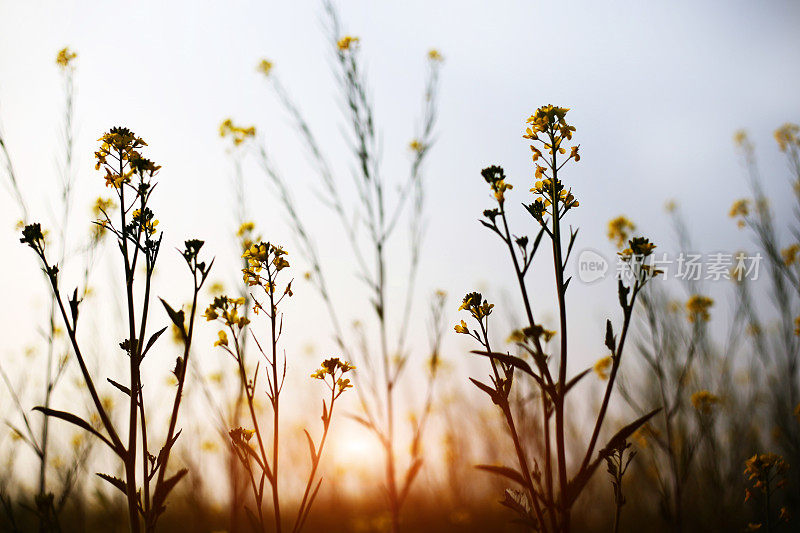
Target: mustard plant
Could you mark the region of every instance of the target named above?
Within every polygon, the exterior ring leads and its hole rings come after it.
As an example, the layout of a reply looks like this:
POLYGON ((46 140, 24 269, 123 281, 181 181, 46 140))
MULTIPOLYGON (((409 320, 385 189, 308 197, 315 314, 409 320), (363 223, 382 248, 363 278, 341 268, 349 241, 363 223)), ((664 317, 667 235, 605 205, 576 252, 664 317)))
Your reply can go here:
MULTIPOLYGON (((269 343, 265 350, 255 334, 250 330, 254 341, 265 362, 266 393, 272 412, 272 443, 267 442, 269 436, 259 421, 256 395, 259 385, 258 379, 261 361, 256 366, 251 376, 246 360, 242 342, 251 321, 242 313, 247 301, 243 298, 216 297, 205 313, 206 320, 220 322, 225 328, 218 331, 218 339, 215 344, 223 349, 234 359, 244 391, 251 429, 236 427, 229 432, 232 449, 248 476, 254 503, 254 510, 246 506, 247 515, 255 531, 266 531, 268 522, 264 515, 265 481, 271 488, 274 531, 284 531, 280 493, 280 401, 286 375, 286 356, 281 360, 279 342, 282 334, 283 318, 280 306, 284 299, 293 295, 291 280, 280 288, 282 272, 290 266, 284 249, 271 243, 262 242, 253 244, 243 253, 248 265, 243 270, 245 283, 254 290, 258 290, 260 296, 251 293, 254 314, 267 316, 268 321, 269 343), (249 444, 255 435, 256 446, 249 444)), ((323 431, 318 446, 308 431, 304 429, 312 465, 298 510, 291 529, 293 533, 301 531, 307 519, 322 482, 317 474, 333 415, 335 403, 344 391, 352 387, 350 379, 343 376, 355 367, 338 358, 331 358, 324 361, 319 369, 310 377, 324 381, 331 394, 322 404, 323 431)))
POLYGON ((610 351, 611 362, 600 408, 595 417, 588 445, 575 455, 581 463, 572 473, 567 448, 567 418, 573 411, 567 402, 568 394, 582 378, 591 372, 591 367, 568 379, 568 349, 566 293, 571 281, 565 272, 578 232, 571 228, 566 233, 562 219, 580 203, 559 176, 565 166, 580 161, 579 145, 567 146, 576 129, 565 121, 568 109, 550 105, 539 108, 528 120, 524 138, 529 140, 535 168, 534 201, 524 205, 538 229, 535 239, 511 233, 507 217, 506 196, 513 187, 500 166, 489 166, 480 173, 490 187, 496 206, 484 211, 481 224, 500 238, 509 254, 524 307, 526 323, 511 336, 532 361, 492 349, 488 324, 494 307, 478 292, 466 294, 459 309, 469 313, 475 326, 470 326, 463 320, 455 326, 455 332, 471 336, 482 348, 472 352, 489 358, 491 371, 489 384, 472 378, 472 382, 498 406, 506 423, 516 454, 518 469, 505 466, 483 465, 477 467, 512 481, 523 490, 509 489, 501 503, 515 512, 518 520, 534 531, 567 532, 571 530, 571 509, 600 464, 659 410, 653 410, 617 431, 598 452, 597 447, 618 373, 636 299, 647 282, 659 273, 648 261, 655 247, 647 238, 633 237, 619 254, 630 273, 629 279, 618 279, 618 294, 623 320, 619 337, 615 335, 611 320, 606 321, 605 347, 610 351), (550 331, 535 321, 533 307, 525 281, 545 234, 551 242, 559 316, 559 331, 550 331), (544 443, 540 453, 532 458, 528 444, 519 432, 509 399, 516 378, 523 375, 531 379, 541 403, 540 428, 544 443), (558 335, 558 357, 551 356, 549 342, 558 335), (553 358, 558 365, 551 369, 553 358))
MULTIPOLYGON (((78 481, 78 474, 84 465, 91 449, 91 442, 82 440, 72 447, 73 456, 67 467, 56 469, 61 481, 59 491, 50 490, 47 478, 51 452, 50 417, 42 417, 38 429, 28 415, 20 389, 14 386, 10 377, 0 363, 0 374, 11 395, 22 424, 9 423, 16 437, 29 446, 39 461, 37 490, 33 508, 38 517, 40 531, 59 530, 59 516, 78 481)), ((87 242, 75 247, 69 247, 68 239, 71 235, 70 215, 74 201, 72 192, 75 180, 73 164, 74 126, 74 78, 77 54, 66 46, 57 53, 55 63, 62 77, 64 97, 64 110, 61 133, 63 153, 59 158, 58 212, 60 210, 59 230, 53 246, 57 247, 58 263, 64 265, 68 255, 81 255, 84 259, 84 296, 93 263, 94 254, 102 239, 102 233, 93 230, 87 242)), ((63 340, 59 326, 55 299, 51 295, 46 325, 40 328, 46 346, 44 388, 41 397, 44 407, 49 408, 52 397, 65 375, 69 360, 69 351, 63 340)), ((23 227, 28 219, 28 208, 27 201, 22 192, 6 144, 0 131, 0 148, 6 163, 6 172, 13 196, 22 217, 18 227, 23 227)), ((106 205, 99 198, 96 205, 106 205)))
MULTIPOLYGON (((353 256, 357 275, 366 284, 369 294, 366 306, 375 323, 374 341, 360 322, 352 337, 346 333, 325 271, 323 259, 291 193, 288 184, 265 147, 257 149, 257 159, 284 209, 301 255, 309 264, 311 281, 322 299, 331 321, 335 343, 345 357, 358 362, 361 386, 356 388, 363 413, 353 417, 374 434, 384 449, 385 459, 384 486, 394 532, 399 530, 402 507, 423 464, 421 445, 430 402, 426 401, 419 416, 413 418, 408 461, 398 461, 397 424, 397 390, 411 355, 411 348, 408 344, 416 284, 421 255, 425 193, 423 185, 423 164, 432 146, 436 120, 439 71, 443 58, 435 49, 428 53, 429 66, 422 117, 417 138, 410 143, 411 166, 408 178, 399 184, 397 196, 392 199, 381 166, 377 126, 359 56, 360 39, 343 33, 336 9, 331 2, 324 1, 331 47, 334 51, 335 69, 342 90, 355 160, 354 182, 358 203, 352 208, 346 203, 335 174, 310 126, 277 75, 271 61, 262 59, 257 69, 265 75, 274 93, 291 118, 322 184, 325 201, 340 223, 353 256), (390 302, 387 287, 392 265, 387 258, 398 227, 407 209, 410 240, 407 254, 407 290, 402 302, 390 302)), ((221 132, 243 142, 253 129, 224 123, 221 132)), ((436 373, 429 373, 428 390, 432 390, 436 373)))
POLYGON ((158 222, 148 204, 156 185, 154 179, 161 167, 141 155, 146 143, 127 128, 113 128, 100 138, 101 145, 95 153, 96 169, 105 172, 105 184, 115 192, 119 207, 118 223, 111 220, 111 213, 100 207, 101 218, 94 223, 116 237, 124 271, 127 315, 127 336, 119 345, 128 358, 129 377, 127 385, 109 378, 108 382, 129 399, 127 445, 120 436, 123 429, 114 424, 105 403, 100 398, 95 381, 89 370, 77 334, 81 301, 77 287, 65 301, 59 267, 49 259, 47 242, 40 223, 32 223, 25 226, 20 240, 35 252, 47 277, 79 368, 101 427, 96 428, 76 414, 41 406, 34 408, 47 416, 68 422, 88 432, 110 448, 123 464, 125 480, 104 474, 97 474, 126 495, 130 531, 139 532, 143 527, 148 531, 154 531, 158 520, 165 510, 167 496, 187 472, 184 468, 167 477, 168 464, 173 447, 180 434, 177 422, 191 349, 197 297, 212 267, 198 258, 203 241, 187 240, 182 255, 192 276, 193 294, 188 319, 184 310, 175 310, 162 299, 162 303, 171 321, 180 333, 184 351, 176 360, 173 372, 177 382, 166 439, 156 455, 150 452, 141 369, 142 362, 166 328, 148 334, 152 280, 164 233, 156 235, 158 222), (144 266, 144 280, 141 300, 135 299, 135 274, 140 266, 144 266), (141 478, 137 477, 137 468, 141 468, 141 478))

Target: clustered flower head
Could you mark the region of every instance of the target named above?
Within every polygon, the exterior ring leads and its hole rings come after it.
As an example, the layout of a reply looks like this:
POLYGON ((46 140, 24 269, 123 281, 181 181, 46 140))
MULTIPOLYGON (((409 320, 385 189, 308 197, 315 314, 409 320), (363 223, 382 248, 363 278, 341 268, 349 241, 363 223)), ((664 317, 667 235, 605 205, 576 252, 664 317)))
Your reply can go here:
POLYGON ((237 231, 237 236, 240 240, 240 243, 243 251, 248 251, 258 237, 254 237, 255 225, 253 221, 248 221, 241 224, 237 231))
POLYGON ((506 190, 514 189, 512 185, 505 182, 506 177, 503 168, 499 166, 493 165, 482 170, 481 174, 492 189, 495 199, 501 204, 505 201, 504 194, 506 190))
POLYGON ((781 251, 781 255, 786 266, 791 266, 797 264, 800 260, 800 244, 795 243, 789 246, 781 251))
POLYGON ((115 127, 98 139, 101 143, 100 147, 95 153, 96 163, 95 168, 99 171, 102 167, 106 172, 106 185, 119 189, 126 183, 130 183, 131 177, 135 174, 140 176, 142 180, 153 177, 161 167, 142 156, 139 150, 147 144, 141 137, 136 136, 129 128, 120 127, 115 127))
POLYGON ((154 214, 149 208, 145 208, 144 211, 137 209, 132 212, 132 229, 139 227, 148 235, 153 235, 156 231, 156 227, 160 222, 154 218, 154 214))
MULTIPOLYGON (((536 219, 541 221, 543 215, 547 208, 554 204, 560 204, 564 206, 565 210, 576 207, 580 205, 570 190, 565 189, 563 183, 559 179, 554 180, 548 178, 536 182, 530 191, 538 195, 529 209, 536 219)), ((541 177, 545 175, 546 168, 536 164, 536 178, 541 177)))
POLYGON ((346 51, 355 48, 358 43, 360 39, 358 37, 348 36, 344 36, 337 42, 337 46, 340 51, 346 51))
POLYGON ((319 369, 310 375, 312 378, 324 381, 335 393, 336 397, 349 388, 353 386, 349 378, 344 378, 343 375, 348 372, 355 369, 355 366, 338 358, 330 358, 323 361, 319 369))
MULTIPOLYGON (((243 269, 244 281, 250 286, 262 285, 268 292, 275 292, 274 279, 271 279, 273 275, 285 268, 290 266, 289 262, 284 256, 288 254, 282 247, 263 242, 252 244, 244 253, 242 256, 247 262, 247 267, 243 269), (267 270, 268 275, 266 279, 259 273, 263 270, 267 270)), ((291 283, 287 287, 286 291, 291 297, 291 283)))
POLYGON ((700 413, 704 415, 710 415, 714 406, 720 402, 720 398, 707 390, 701 390, 691 394, 691 402, 694 408, 700 413))
POLYGON ((257 68, 258 72, 259 72, 268 77, 273 67, 273 63, 266 59, 262 59, 259 63, 257 68))
POLYGON ((636 227, 634 223, 624 215, 621 215, 608 221, 608 226, 607 237, 613 242, 617 248, 621 248, 628 239, 630 235, 630 232, 636 229, 636 227))
POLYGON ((432 61, 440 62, 444 60, 444 59, 441 53, 436 49, 430 49, 428 52, 428 58, 432 61))
POLYGON ((245 298, 233 298, 224 295, 213 298, 213 301, 206 310, 203 316, 209 321, 218 320, 229 327, 237 327, 240 329, 249 324, 249 319, 239 315, 239 309, 245 305, 245 298))
MULTIPOLYGON (((569 109, 550 105, 540 107, 533 115, 528 118, 526 132, 523 138, 540 142, 544 148, 551 156, 555 157, 556 152, 563 155, 567 150, 562 146, 563 140, 571 140, 575 128, 566 122, 565 117, 569 109), (541 133, 543 138, 539 137, 541 133)), ((533 161, 536 162, 542 155, 541 150, 532 143, 530 147, 533 153, 533 161)), ((572 146, 569 157, 579 161, 578 146, 572 146)))
POLYGON ((750 201, 747 199, 739 199, 734 202, 729 212, 729 217, 737 219, 737 226, 742 229, 746 224, 746 218, 749 214, 750 208, 750 201))
POLYGON ((756 491, 766 493, 771 483, 775 480, 777 488, 784 488, 787 483, 785 476, 789 469, 789 465, 784 460, 781 456, 773 453, 767 453, 763 454, 756 454, 745 461, 745 467, 744 474, 748 477, 748 481, 752 482, 752 487, 745 489, 745 502, 754 496, 753 492, 756 491))
POLYGON ((600 359, 594 364, 593 369, 599 378, 606 381, 609 377, 608 373, 612 366, 613 362, 613 357, 609 355, 600 359))
POLYGON ((800 126, 792 123, 786 123, 779 128, 773 133, 781 152, 786 152, 793 148, 795 149, 800 148, 800 126))
POLYGON ((77 55, 78 54, 71 50, 67 46, 59 51, 56 57, 56 64, 63 70, 70 68, 72 61, 76 59, 77 55))
POLYGON ((234 146, 238 146, 245 142, 246 140, 255 136, 256 132, 255 126, 243 127, 233 123, 232 119, 228 118, 223 121, 220 125, 219 130, 220 137, 226 138, 225 137, 229 136, 233 139, 234 146))
POLYGON ((95 203, 92 208, 92 213, 95 219, 95 223, 93 227, 92 238, 99 239, 104 234, 109 222, 109 213, 116 208, 116 203, 110 198, 97 197, 95 203))
POLYGON ((521 329, 517 329, 512 331, 507 340, 510 343, 526 343, 530 340, 537 339, 542 340, 546 343, 550 341, 557 333, 555 330, 549 330, 538 324, 534 324, 533 326, 528 326, 521 329))
POLYGON ((241 427, 239 427, 229 431, 229 435, 235 444, 241 445, 246 443, 252 438, 255 433, 253 430, 247 430, 241 427))
POLYGON ((628 241, 628 247, 617 254, 625 261, 629 261, 636 258, 645 258, 651 255, 656 247, 656 245, 650 242, 649 239, 642 237, 634 237, 628 241))
POLYGON ((701 321, 706 323, 710 318, 709 309, 712 307, 714 302, 711 298, 696 294, 691 296, 686 303, 685 303, 689 321, 693 323, 701 321))
POLYGON ((466 294, 458 310, 468 310, 474 318, 480 321, 490 315, 495 304, 490 304, 484 300, 481 294, 476 292, 466 294))
POLYGON ((415 152, 419 153, 423 151, 425 147, 423 143, 416 139, 413 139, 409 144, 409 149, 415 152))

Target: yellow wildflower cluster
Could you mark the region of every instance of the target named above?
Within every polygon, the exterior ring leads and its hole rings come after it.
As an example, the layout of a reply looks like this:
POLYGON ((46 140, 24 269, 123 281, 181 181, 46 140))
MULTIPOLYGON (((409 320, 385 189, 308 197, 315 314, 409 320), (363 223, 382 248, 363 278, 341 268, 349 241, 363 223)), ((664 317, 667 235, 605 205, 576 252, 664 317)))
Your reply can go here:
POLYGON ((207 321, 219 320, 227 326, 232 327, 236 326, 240 329, 249 324, 249 320, 245 317, 239 315, 239 309, 245 305, 245 298, 233 298, 223 295, 214 298, 212 303, 208 307, 203 315, 207 321))
POLYGON ((323 361, 319 369, 310 375, 312 378, 324 381, 334 391, 337 396, 349 388, 353 386, 349 378, 344 378, 343 375, 348 372, 355 369, 355 366, 338 358, 331 358, 323 361), (326 379, 330 376, 330 382, 326 379))
POLYGON ((594 364, 593 369, 600 379, 606 380, 610 377, 608 373, 611 368, 613 362, 613 358, 609 355, 600 359, 594 364))
POLYGON ((781 152, 787 152, 788 150, 800 148, 800 126, 792 123, 786 123, 779 128, 773 133, 781 152))
MULTIPOLYGON (((534 141, 539 140, 539 134, 542 133, 548 138, 542 141, 546 150, 553 156, 557 150, 560 154, 565 154, 565 148, 560 145, 564 139, 571 140, 575 128, 567 123, 565 119, 566 114, 570 108, 563 108, 550 105, 546 105, 539 108, 527 121, 530 126, 526 128, 526 134, 522 137, 534 141)), ((535 146, 531 145, 531 149, 534 153, 533 160, 537 161, 542 154, 535 146)))
POLYGON ((700 321, 707 322, 710 318, 709 309, 714 303, 712 299, 705 296, 695 294, 691 296, 685 305, 688 315, 689 321, 694 323, 700 321))
POLYGON ((786 248, 781 251, 781 255, 786 266, 792 266, 800 262, 800 244, 795 243, 786 248))
POLYGON ((656 245, 650 242, 649 239, 642 237, 634 237, 628 241, 628 247, 618 253, 622 260, 626 262, 636 258, 642 259, 651 255, 656 247, 656 245))
POLYGON ((745 490, 745 501, 750 500, 754 496, 753 492, 756 491, 766 493, 768 489, 768 484, 775 480, 776 482, 776 488, 784 488, 787 483, 785 476, 789 469, 789 466, 780 455, 772 453, 756 454, 745 461, 745 468, 744 473, 753 485, 745 490))
POLYGON ((142 138, 138 137, 129 129, 122 127, 114 127, 97 140, 101 142, 99 149, 95 152, 96 163, 95 170, 106 169, 106 186, 112 186, 118 189, 125 183, 129 183, 132 176, 138 173, 143 179, 146 175, 152 178, 161 167, 141 156, 139 149, 147 145, 142 138))
POLYGON ((255 137, 256 131, 254 126, 245 127, 239 126, 233 123, 232 119, 228 118, 223 121, 220 125, 219 130, 220 137, 224 137, 231 136, 235 146, 239 146, 249 138, 255 137))
POLYGON ((229 431, 229 435, 233 441, 237 444, 242 444, 248 442, 252 438, 255 433, 253 430, 247 430, 243 428, 239 427, 229 431))
POLYGON ((735 132, 733 138, 735 144, 740 147, 745 147, 749 145, 749 139, 746 130, 740 129, 735 132))
POLYGON ((156 227, 160 222, 154 218, 154 214, 149 208, 145 208, 144 213, 139 209, 134 210, 132 214, 132 219, 133 223, 148 235, 153 235, 156 231, 156 227))
MULTIPOLYGON (((249 286, 262 285, 269 292, 274 292, 274 280, 272 276, 281 270, 290 266, 289 262, 284 256, 288 254, 282 247, 273 245, 269 243, 262 242, 252 244, 244 253, 242 256, 247 262, 247 267, 243 269, 244 280, 249 286), (264 278, 259 274, 263 270, 267 270, 268 274, 268 278, 264 278)), ((287 287, 286 291, 291 297, 291 283, 287 287)))
POLYGON ((556 331, 545 329, 542 325, 534 324, 531 328, 530 326, 512 331, 507 340, 510 343, 525 343, 530 339, 542 339, 546 343, 550 341, 557 333, 556 331))
POLYGON ((273 67, 273 63, 266 59, 262 59, 259 63, 257 68, 258 72, 259 72, 268 77, 273 67))
POLYGON ((441 53, 436 49, 430 49, 428 52, 428 58, 432 61, 440 62, 444 60, 444 59, 441 53))
POLYGON ((259 237, 255 237, 255 225, 252 221, 248 221, 241 224, 237 231, 237 236, 240 240, 241 249, 244 251, 248 251, 253 244, 259 237))
POLYGON ((491 314, 494 305, 485 301, 480 293, 472 292, 465 295, 458 310, 468 310, 474 318, 479 321, 491 314))
POLYGON ((636 227, 634 223, 624 215, 621 215, 608 221, 608 226, 607 235, 610 241, 614 243, 617 248, 621 248, 628 239, 630 234, 636 227))
POLYGON ((731 218, 737 218, 737 226, 742 229, 746 224, 745 218, 749 215, 750 207, 750 201, 747 199, 739 199, 734 202, 730 210, 728 216, 731 218))
POLYGON ((571 140, 575 128, 566 122, 565 117, 569 109, 548 105, 539 108, 527 121, 527 126, 523 138, 531 141, 532 160, 535 164, 535 186, 529 190, 538 196, 531 205, 526 207, 533 217, 541 223, 548 207, 554 204, 553 216, 564 216, 558 209, 559 202, 564 206, 564 211, 580 205, 575 198, 570 190, 565 189, 561 181, 550 176, 548 172, 554 175, 569 159, 580 161, 578 145, 572 146, 566 161, 559 164, 556 156, 566 154, 565 140, 571 140), (543 157, 543 150, 550 154, 550 158, 543 157), (544 164, 538 163, 541 158, 544 164))
POLYGON ((503 204, 505 199, 504 195, 507 190, 513 189, 513 186, 505 181, 506 175, 505 177, 504 170, 499 166, 493 165, 484 169, 480 172, 491 188, 494 196, 498 203, 503 204))
POLYGON ((710 415, 714 406, 720 402, 720 398, 707 390, 701 390, 691 394, 691 402, 694 408, 700 413, 704 415, 710 415))
POLYGON ((95 219, 95 223, 93 227, 92 234, 93 238, 98 239, 103 235, 108 224, 108 216, 109 212, 116 208, 116 203, 110 198, 106 198, 98 197, 92 207, 92 213, 95 219))
POLYGON ((424 150, 424 146, 419 140, 415 139, 409 143, 409 147, 412 151, 420 153, 424 150))
POLYGON ((67 46, 59 51, 56 57, 56 64, 64 70, 70 67, 73 60, 77 58, 77 53, 73 52, 67 46))
POLYGON ((337 42, 337 46, 340 51, 346 51, 356 47, 360 39, 357 37, 348 36, 344 36, 337 42))

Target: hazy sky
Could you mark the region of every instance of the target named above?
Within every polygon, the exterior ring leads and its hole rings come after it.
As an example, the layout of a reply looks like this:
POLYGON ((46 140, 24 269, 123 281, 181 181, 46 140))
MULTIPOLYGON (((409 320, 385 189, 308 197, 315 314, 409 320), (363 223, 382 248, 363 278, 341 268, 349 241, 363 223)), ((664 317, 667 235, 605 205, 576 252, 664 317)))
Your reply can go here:
MULTIPOLYGON (((489 164, 503 164, 515 186, 509 205, 529 200, 532 170, 527 143, 521 138, 525 119, 541 104, 567 106, 583 160, 563 176, 582 203, 568 221, 582 228, 577 248, 591 247, 612 256, 604 231, 608 218, 626 212, 654 240, 669 250, 672 234, 662 205, 671 197, 680 202, 701 250, 733 252, 749 244, 726 214, 732 201, 746 193, 745 179, 731 139, 736 128, 749 129, 780 218, 788 215, 787 174, 771 132, 785 121, 800 122, 800 4, 794 1, 531 1, 503 2, 406 0, 402 2, 360 0, 339 2, 346 32, 359 36, 384 147, 387 180, 403 179, 410 160, 408 148, 420 110, 427 49, 437 47, 444 56, 437 141, 427 165, 428 221, 419 295, 440 287, 451 293, 450 322, 455 321, 457 300, 470 289, 480 286, 493 301, 500 301, 511 268, 500 244, 475 221, 492 202, 478 171, 489 164)), ((34 216, 48 221, 49 205, 41 194, 54 191, 63 96, 54 54, 66 44, 76 51, 77 192, 75 224, 85 224, 92 199, 103 192, 102 177, 92 167, 96 139, 112 125, 126 125, 148 140, 150 157, 162 165, 159 194, 154 201, 169 250, 190 236, 204 238, 218 258, 216 278, 238 281, 236 251, 229 241, 234 229, 231 158, 217 128, 224 117, 256 126, 287 177, 324 255, 333 257, 337 293, 344 303, 360 290, 340 234, 330 230, 330 216, 311 193, 316 183, 288 121, 255 67, 261 57, 269 58, 337 166, 339 178, 349 184, 350 158, 341 154, 343 117, 317 1, 59 2, 0 0, 0 122, 34 216)), ((7 193, 0 196, 0 290, 8 302, 0 311, 0 321, 26 333, 34 328, 26 317, 32 299, 19 287, 37 278, 32 254, 21 246, 13 226, 20 215, 7 193)), ((580 365, 602 356, 602 319, 616 308, 613 281, 587 286, 575 284, 570 288, 580 365)), ((255 165, 246 163, 249 209, 266 237, 292 245, 278 205, 255 165)), ((329 347, 327 320, 308 284, 299 286, 302 318, 288 318, 289 346, 329 347)), ((549 271, 531 284, 541 317, 554 316, 549 271)), ((3 356, 36 337, 25 333, 4 340, 3 356)), ((162 280, 162 292, 179 298, 183 277, 162 280)), ((534 224, 519 206, 515 233, 534 232, 534 224)), ((465 341, 449 336, 447 348, 453 357, 461 357, 465 341)), ((163 254, 165 268, 183 275, 176 255, 163 254)), ((395 291, 402 292, 402 275, 391 278, 395 291)))

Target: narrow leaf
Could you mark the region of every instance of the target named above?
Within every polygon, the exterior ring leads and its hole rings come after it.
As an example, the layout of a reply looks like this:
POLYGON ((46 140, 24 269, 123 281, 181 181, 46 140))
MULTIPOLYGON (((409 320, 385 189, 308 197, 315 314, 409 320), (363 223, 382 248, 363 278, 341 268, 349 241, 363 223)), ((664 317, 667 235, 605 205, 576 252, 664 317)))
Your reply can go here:
POLYGON ((119 450, 117 450, 113 444, 86 421, 79 417, 71 413, 55 410, 40 406, 38 406, 33 409, 39 411, 48 416, 66 421, 75 425, 83 429, 99 438, 113 450, 119 454, 119 450))
POLYGON ((308 431, 304 428, 304 432, 307 438, 308 443, 309 447, 309 450, 312 461, 312 463, 316 461, 316 449, 312 438, 308 431))
POLYGON ((164 327, 153 334, 148 341, 142 353, 142 358, 143 358, 159 337, 163 334, 167 327, 164 327))
POLYGON ((505 477, 515 482, 524 488, 526 487, 526 483, 521 473, 510 467, 490 465, 476 465, 475 468, 486 472, 505 477))
POLYGON ((126 482, 116 477, 111 476, 103 473, 96 473, 97 476, 105 480, 118 489, 124 494, 127 495, 127 487, 126 482))

